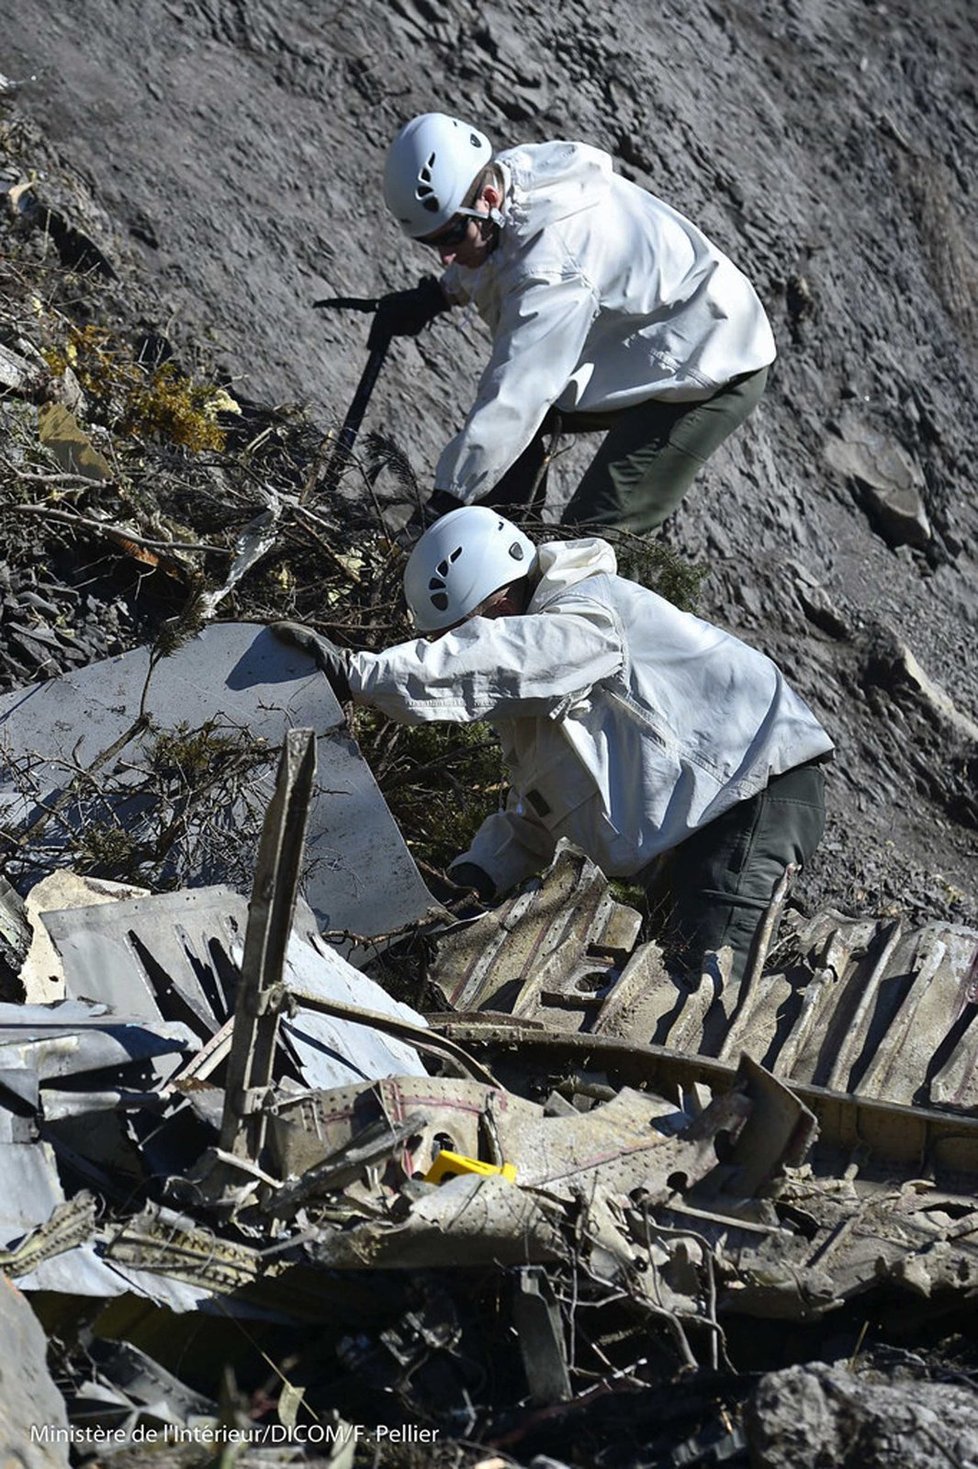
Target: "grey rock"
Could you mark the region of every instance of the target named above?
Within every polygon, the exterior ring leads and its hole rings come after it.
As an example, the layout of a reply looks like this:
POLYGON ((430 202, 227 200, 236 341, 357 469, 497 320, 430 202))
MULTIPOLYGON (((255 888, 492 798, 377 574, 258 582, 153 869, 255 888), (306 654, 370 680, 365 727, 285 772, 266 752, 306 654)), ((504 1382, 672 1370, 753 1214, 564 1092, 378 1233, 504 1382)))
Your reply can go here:
POLYGON ((856 482, 868 513, 890 544, 923 547, 931 540, 933 533, 922 498, 923 477, 919 467, 900 445, 885 435, 867 426, 860 426, 849 431, 842 440, 830 440, 825 449, 826 460, 837 472, 856 482))
POLYGON ((978 724, 959 709, 947 691, 927 674, 910 648, 891 631, 884 629, 879 633, 866 669, 868 681, 872 684, 884 687, 898 698, 907 700, 936 726, 968 744, 978 744, 978 724))
POLYGON ((67 1440, 68 1423, 65 1404, 48 1371, 44 1333, 28 1302, 6 1276, 0 1276, 0 1331, 5 1346, 0 1367, 0 1463, 13 1469, 68 1469, 69 1460, 67 1440))
POLYGON ((933 1469, 936 1463, 954 1464, 960 1469, 978 1467, 978 1393, 971 1387, 914 1380, 891 1382, 853 1373, 844 1367, 815 1363, 765 1375, 747 1408, 746 1424, 752 1469, 885 1469, 933 1469))

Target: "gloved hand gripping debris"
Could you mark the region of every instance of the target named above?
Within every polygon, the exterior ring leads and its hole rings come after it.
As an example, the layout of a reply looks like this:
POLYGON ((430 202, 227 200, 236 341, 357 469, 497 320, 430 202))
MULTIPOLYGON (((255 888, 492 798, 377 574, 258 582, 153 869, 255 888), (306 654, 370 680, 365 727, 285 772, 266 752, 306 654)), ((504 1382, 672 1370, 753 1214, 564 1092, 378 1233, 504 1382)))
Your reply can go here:
POLYGON ((344 702, 350 700, 351 694, 348 676, 349 653, 335 645, 329 638, 305 625, 289 621, 280 621, 271 625, 271 632, 281 640, 298 647, 310 655, 327 678, 338 700, 344 702))
POLYGON ((395 336, 416 336, 436 316, 450 309, 451 304, 445 296, 437 279, 433 276, 423 276, 416 287, 387 294, 379 299, 367 344, 370 351, 395 336))

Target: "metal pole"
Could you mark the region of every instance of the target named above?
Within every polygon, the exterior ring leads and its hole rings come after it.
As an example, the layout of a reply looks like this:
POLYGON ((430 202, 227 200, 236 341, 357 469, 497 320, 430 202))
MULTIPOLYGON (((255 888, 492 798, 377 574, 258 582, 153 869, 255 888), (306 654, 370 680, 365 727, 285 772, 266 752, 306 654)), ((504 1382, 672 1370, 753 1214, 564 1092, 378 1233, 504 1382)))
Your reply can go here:
POLYGON ((272 1079, 272 1068, 281 1010, 285 1007, 284 963, 292 921, 316 763, 315 735, 312 730, 291 730, 286 736, 274 791, 263 825, 251 898, 228 1064, 220 1146, 225 1152, 257 1163, 264 1144, 266 1122, 264 1109, 272 1079))

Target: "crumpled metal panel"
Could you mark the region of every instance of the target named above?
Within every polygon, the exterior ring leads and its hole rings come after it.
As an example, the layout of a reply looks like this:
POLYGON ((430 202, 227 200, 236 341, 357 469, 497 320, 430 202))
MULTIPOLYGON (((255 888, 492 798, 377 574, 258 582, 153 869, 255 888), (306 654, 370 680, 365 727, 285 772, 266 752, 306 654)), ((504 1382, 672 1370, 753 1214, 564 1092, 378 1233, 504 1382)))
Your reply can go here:
POLYGON ((821 915, 796 933, 794 941, 816 972, 826 975, 816 990, 816 1014, 806 1042, 789 1074, 829 1087, 887 1097, 893 1101, 912 1102, 970 1110, 978 1107, 978 931, 936 922, 910 932, 884 921, 879 923, 866 943, 858 925, 840 915, 821 915))
POLYGON ((579 1028, 581 1010, 596 1014, 638 938, 640 915, 611 898, 605 877, 579 850, 561 841, 555 861, 544 876, 488 912, 474 924, 462 924, 442 937, 428 978, 440 988, 450 1006, 459 1010, 500 1009, 521 1017, 546 1011, 550 1022, 559 1028, 579 1028))
MULTIPOLYGON (((417 1050, 409 1043, 382 1034, 368 1024, 361 1025, 313 1011, 300 1004, 292 1016, 281 1020, 281 1036, 294 1053, 307 1086, 316 1087, 342 1086, 348 1082, 395 1075, 424 1076, 427 1070, 417 1050)), ((285 987, 322 999, 371 1010, 422 1028, 428 1025, 424 1017, 409 1006, 391 997, 381 986, 354 968, 339 952, 313 933, 304 941, 293 932, 286 954, 285 987)))
MULTIPOLYGON (((231 1012, 247 923, 248 901, 226 887, 217 887, 135 899, 42 915, 64 963, 68 994, 89 996, 137 1012, 159 1031, 161 1011, 183 1016, 201 1044, 214 1034, 231 1012)), ((391 1074, 426 1074, 416 1049, 365 1026, 325 1016, 300 1007, 281 1027, 308 1087, 328 1087, 391 1074)), ((423 1016, 395 1000, 317 935, 312 910, 300 903, 287 951, 285 985, 328 999, 372 1009, 423 1027, 423 1016)))
MULTIPOLYGON (((964 1113, 978 1110, 978 930, 938 922, 909 931, 893 920, 851 919, 830 911, 795 925, 776 951, 796 956, 779 971, 773 963, 754 984, 724 985, 720 966, 710 963, 696 983, 669 975, 656 944, 639 944, 603 963, 601 928, 608 898, 606 881, 595 866, 572 848, 559 851, 555 862, 532 889, 439 941, 435 976, 447 998, 460 1009, 500 1008, 556 1030, 566 1029, 735 1062, 744 1051, 785 1081, 836 1093, 918 1107, 948 1108, 964 1113), (565 975, 563 987, 538 982, 543 962, 565 975), (582 992, 581 973, 590 972, 591 995, 582 992), (597 914, 597 931, 587 920, 597 914)), ((632 945, 637 935, 638 915, 633 913, 632 945)))
POLYGON ((404 1222, 368 1222, 350 1230, 322 1230, 309 1252, 320 1266, 341 1269, 383 1268, 471 1268, 478 1265, 516 1265, 565 1257, 568 1249, 560 1230, 560 1219, 556 1206, 495 1176, 479 1178, 472 1176, 455 1178, 417 1199, 404 1222))
POLYGON ((59 1079, 133 1065, 143 1069, 148 1080, 165 1081, 181 1061, 197 1047, 194 1035, 183 1023, 156 1018, 148 1023, 141 1017, 109 1012, 106 1006, 77 999, 52 1006, 22 1006, 0 1003, 0 1070, 35 1072, 41 1086, 55 1087, 59 1079))
POLYGON ((49 1220, 64 1198, 51 1142, 38 1137, 38 1123, 137 1106, 154 1100, 159 1088, 196 1047, 193 1035, 181 1024, 158 1021, 152 1026, 108 1013, 104 1007, 75 1000, 49 1006, 0 1005, 0 1245, 5 1245, 49 1220), (92 1087, 83 1086, 87 1075, 97 1079, 92 1087))
MULTIPOLYGON (((36 1269, 16 1278, 18 1287, 26 1293, 38 1291, 106 1300, 125 1295, 141 1298, 179 1314, 196 1311, 213 1298, 214 1292, 204 1283, 192 1283, 172 1279, 148 1269, 140 1270, 125 1264, 104 1259, 95 1243, 91 1242, 74 1248, 42 1262, 36 1269)), ((230 1314, 239 1314, 231 1301, 230 1314)))
POLYGON ((98 1000, 116 1011, 137 1015, 151 1024, 179 1015, 201 1042, 211 1036, 231 1014, 236 971, 232 947, 242 948, 247 917, 247 901, 229 888, 221 886, 127 899, 108 904, 44 912, 41 917, 63 962, 67 995, 98 1000))
MULTIPOLYGON (((698 1034, 683 1034, 686 1046, 729 1060, 745 1049, 785 1079, 842 1093, 882 1098, 895 1103, 973 1110, 978 1104, 978 931, 937 922, 912 931, 893 920, 853 920, 828 911, 797 927, 788 942, 800 959, 782 970, 768 973, 747 991, 719 994, 712 1015, 705 1016, 698 1034)), ((677 1025, 656 1038, 666 1045, 678 1044, 677 1025)))
POLYGON ((677 1176, 689 1181, 704 1176, 716 1163, 713 1132, 707 1131, 691 1140, 668 1135, 657 1126, 664 1115, 674 1114, 675 1109, 660 1098, 624 1088, 615 1097, 589 1111, 560 1117, 541 1117, 521 1128, 516 1155, 519 1183, 568 1201, 599 1186, 614 1194, 627 1195, 638 1189, 656 1199, 675 1193, 677 1176))
POLYGON ((510 1161, 515 1127, 540 1113, 539 1106, 504 1090, 454 1078, 391 1076, 370 1085, 342 1087, 283 1099, 274 1104, 269 1117, 269 1141, 281 1177, 299 1176, 333 1155, 341 1155, 358 1136, 379 1122, 388 1126, 391 1138, 391 1156, 396 1168, 385 1176, 385 1186, 395 1188, 410 1177, 427 1171, 441 1147, 468 1157, 479 1157, 485 1142, 485 1127, 491 1124, 503 1155, 499 1161, 510 1161), (417 1119, 409 1137, 400 1140, 396 1129, 409 1118, 417 1119))
POLYGON ((766 1319, 812 1320, 875 1288, 902 1291, 919 1302, 932 1299, 938 1315, 952 1296, 970 1297, 978 1286, 978 1211, 962 1212, 963 1198, 893 1187, 865 1191, 836 1179, 798 1175, 783 1178, 768 1194, 774 1211, 765 1228, 732 1229, 729 1220, 700 1214, 684 1222, 681 1209, 660 1217, 671 1226, 694 1225, 701 1239, 715 1252, 719 1279, 724 1283, 721 1310, 766 1319), (805 1221, 804 1233, 780 1225, 783 1217, 805 1221))
MULTIPOLYGON (((0 1251, 0 1267, 26 1291, 49 1291, 70 1295, 108 1298, 130 1293, 177 1311, 194 1310, 209 1292, 108 1263, 102 1256, 97 1238, 95 1198, 88 1193, 79 1193, 65 1202, 52 1160, 52 1200, 47 1208, 39 1210, 27 1227, 12 1238, 10 1248, 0 1251)), ((33 1160, 43 1156, 46 1144, 22 1151, 33 1160)))
POLYGON ((325 1321, 337 1310, 338 1292, 329 1277, 299 1266, 284 1256, 265 1260, 261 1250, 224 1237, 176 1211, 151 1205, 135 1216, 102 1229, 99 1247, 107 1264, 127 1277, 134 1276, 181 1291, 186 1285, 202 1291, 200 1309, 209 1309, 208 1300, 214 1300, 214 1312, 289 1322, 298 1320, 325 1321))
MULTIPOLYGON (((193 730, 212 719, 269 743, 268 768, 253 775, 253 797, 260 808, 267 804, 274 784, 274 753, 288 729, 306 727, 316 729, 318 777, 309 826, 304 892, 322 928, 376 937, 418 919, 433 903, 371 774, 345 729, 343 713, 325 678, 307 654, 276 639, 266 628, 246 623, 215 623, 152 669, 146 709, 158 728, 171 729, 184 722, 193 730)), ((19 690, 0 698, 0 805, 7 825, 29 824, 66 785, 66 770, 88 767, 126 733, 137 718, 150 661, 149 648, 143 648, 19 690), (25 797, 15 769, 31 751, 39 757, 31 773, 35 798, 25 797)), ((222 859, 240 866, 243 857, 240 812, 228 810, 225 843, 210 842, 211 865, 195 873, 194 882, 207 886, 227 879, 222 859)), ((140 735, 119 749, 103 769, 115 784, 127 781, 125 765, 138 765, 153 737, 140 735)))
POLYGON ((9 1135, 10 1119, 6 1114, 0 1114, 0 1235, 0 1246, 8 1245, 47 1219, 64 1199, 53 1150, 49 1143, 33 1140, 26 1145, 23 1140, 13 1140, 9 1135))
POLYGON ((126 1342, 105 1341, 95 1338, 86 1345, 86 1364, 90 1375, 87 1380, 76 1382, 71 1393, 71 1417, 73 1423, 87 1427, 124 1428, 117 1441, 131 1443, 130 1433, 140 1420, 182 1428, 195 1421, 217 1422, 218 1405, 189 1388, 144 1352, 126 1342))
MULTIPOLYGON (((175 1312, 213 1311, 218 1314, 290 1322, 295 1320, 297 1302, 291 1290, 281 1290, 282 1302, 260 1287, 261 1262, 256 1250, 222 1239, 171 1211, 151 1207, 134 1219, 97 1226, 95 1203, 91 1195, 77 1194, 70 1202, 59 1202, 13 1250, 3 1252, 2 1267, 25 1292, 41 1291, 106 1300, 130 1294, 175 1312)), ((305 1310, 300 1287, 299 1315, 305 1310)), ((317 1298, 306 1281, 305 1292, 317 1298)))

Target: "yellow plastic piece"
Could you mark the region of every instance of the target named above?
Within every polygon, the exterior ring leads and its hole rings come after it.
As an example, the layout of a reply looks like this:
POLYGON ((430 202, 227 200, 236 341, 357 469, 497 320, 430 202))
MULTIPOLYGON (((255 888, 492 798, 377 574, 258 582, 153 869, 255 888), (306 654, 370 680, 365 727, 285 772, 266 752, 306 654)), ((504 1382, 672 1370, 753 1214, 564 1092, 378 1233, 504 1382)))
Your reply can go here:
POLYGON ((447 1179, 465 1174, 471 1174, 481 1176, 500 1175, 510 1182, 516 1182, 516 1165, 505 1163, 498 1166, 442 1149, 423 1178, 425 1182, 440 1184, 447 1179))

